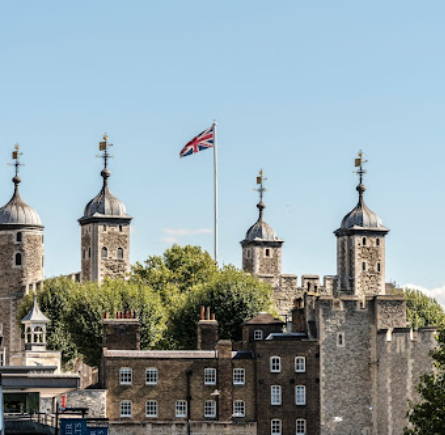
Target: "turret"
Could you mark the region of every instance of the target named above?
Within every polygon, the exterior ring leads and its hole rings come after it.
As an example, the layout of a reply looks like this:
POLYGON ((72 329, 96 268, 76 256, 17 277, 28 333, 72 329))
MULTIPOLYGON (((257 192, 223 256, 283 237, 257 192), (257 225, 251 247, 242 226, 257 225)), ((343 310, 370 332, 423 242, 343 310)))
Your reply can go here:
POLYGON ((337 262, 338 290, 354 295, 385 295, 385 237, 390 230, 383 225, 378 215, 370 210, 365 203, 364 198, 365 187, 363 183, 363 175, 367 172, 362 168, 366 162, 363 158, 363 153, 359 152, 359 158, 355 160, 355 165, 360 169, 356 170, 360 180, 357 190, 359 197, 357 206, 343 218, 340 228, 334 232, 337 238, 337 262))
POLYGON ((101 173, 103 179, 102 190, 86 205, 83 217, 78 220, 81 226, 81 279, 87 281, 96 281, 101 282, 105 277, 118 278, 125 278, 130 269, 130 225, 132 218, 126 212, 125 205, 111 193, 108 184, 108 180, 111 174, 107 166, 108 160, 111 156, 108 151, 112 145, 107 142, 108 138, 106 134, 98 149, 104 153, 100 156, 104 159, 104 167, 101 173))
POLYGON ((37 212, 31 207, 25 203, 21 196, 19 187, 21 180, 19 174, 21 152, 18 143, 12 153, 15 169, 15 174, 13 178, 14 190, 12 197, 8 203, 0 208, 0 311, 2 315, 0 322, 0 331, 3 335, 0 345, 0 364, 7 365, 11 352, 21 350, 21 342, 20 333, 15 321, 17 312, 17 304, 30 284, 43 280, 44 273, 43 230, 42 222, 37 212))
POLYGON ((257 206, 259 213, 258 220, 248 230, 244 240, 240 242, 242 246, 242 258, 243 270, 251 273, 255 275, 261 275, 268 274, 277 276, 281 275, 282 269, 282 248, 283 240, 278 238, 273 228, 265 221, 263 216, 265 207, 263 200, 263 195, 266 190, 262 183, 267 179, 263 177, 263 171, 261 170, 257 179, 257 183, 259 186, 257 190, 260 195, 260 200, 257 206))

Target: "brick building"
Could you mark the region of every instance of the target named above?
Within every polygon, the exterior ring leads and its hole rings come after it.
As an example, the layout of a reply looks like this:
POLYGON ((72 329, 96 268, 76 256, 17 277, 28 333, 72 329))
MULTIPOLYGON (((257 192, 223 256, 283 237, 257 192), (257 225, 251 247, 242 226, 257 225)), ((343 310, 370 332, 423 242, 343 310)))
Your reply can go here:
POLYGON ((192 426, 194 434, 202 432, 252 433, 266 435, 319 433, 319 348, 317 340, 310 340, 305 332, 283 333, 284 322, 266 313, 261 313, 243 325, 243 341, 238 343, 218 339, 217 334, 218 323, 209 316, 198 323, 198 342, 205 345, 205 349, 186 351, 140 351, 139 346, 139 322, 135 319, 104 319, 104 339, 102 375, 103 386, 107 391, 107 416, 116 424, 121 425, 139 423, 150 427, 150 433, 157 434, 174 425, 176 433, 186 433, 192 426))

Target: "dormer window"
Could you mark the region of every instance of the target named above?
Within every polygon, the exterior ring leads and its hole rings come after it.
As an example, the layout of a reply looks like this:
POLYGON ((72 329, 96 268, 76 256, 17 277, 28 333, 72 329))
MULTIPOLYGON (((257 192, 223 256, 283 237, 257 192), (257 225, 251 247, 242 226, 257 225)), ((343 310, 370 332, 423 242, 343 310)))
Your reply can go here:
POLYGON ((16 237, 16 242, 22 242, 22 232, 17 232, 16 237))

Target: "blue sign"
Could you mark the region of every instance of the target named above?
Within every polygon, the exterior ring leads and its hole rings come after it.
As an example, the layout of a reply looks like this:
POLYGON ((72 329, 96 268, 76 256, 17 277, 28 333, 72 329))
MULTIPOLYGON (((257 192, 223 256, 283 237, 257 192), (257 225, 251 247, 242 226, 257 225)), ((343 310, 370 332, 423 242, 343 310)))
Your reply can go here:
POLYGON ((87 431, 86 435, 108 435, 108 427, 87 427, 87 431))
POLYGON ((60 435, 87 435, 86 419, 76 419, 78 418, 68 419, 62 418, 60 421, 60 435))

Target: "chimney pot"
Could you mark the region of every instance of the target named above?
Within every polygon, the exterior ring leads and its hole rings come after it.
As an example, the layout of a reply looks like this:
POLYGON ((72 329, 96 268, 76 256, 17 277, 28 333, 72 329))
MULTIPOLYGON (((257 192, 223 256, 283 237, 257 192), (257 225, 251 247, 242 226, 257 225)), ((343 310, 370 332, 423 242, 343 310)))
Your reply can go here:
POLYGON ((216 320, 216 316, 215 313, 212 313, 211 316, 211 320, 214 320, 212 321, 216 320))
POLYGON ((207 313, 206 320, 210 320, 211 319, 210 312, 210 306, 208 306, 207 309, 207 313))
POLYGON ((200 306, 200 320, 204 320, 205 314, 205 308, 204 306, 200 306))

